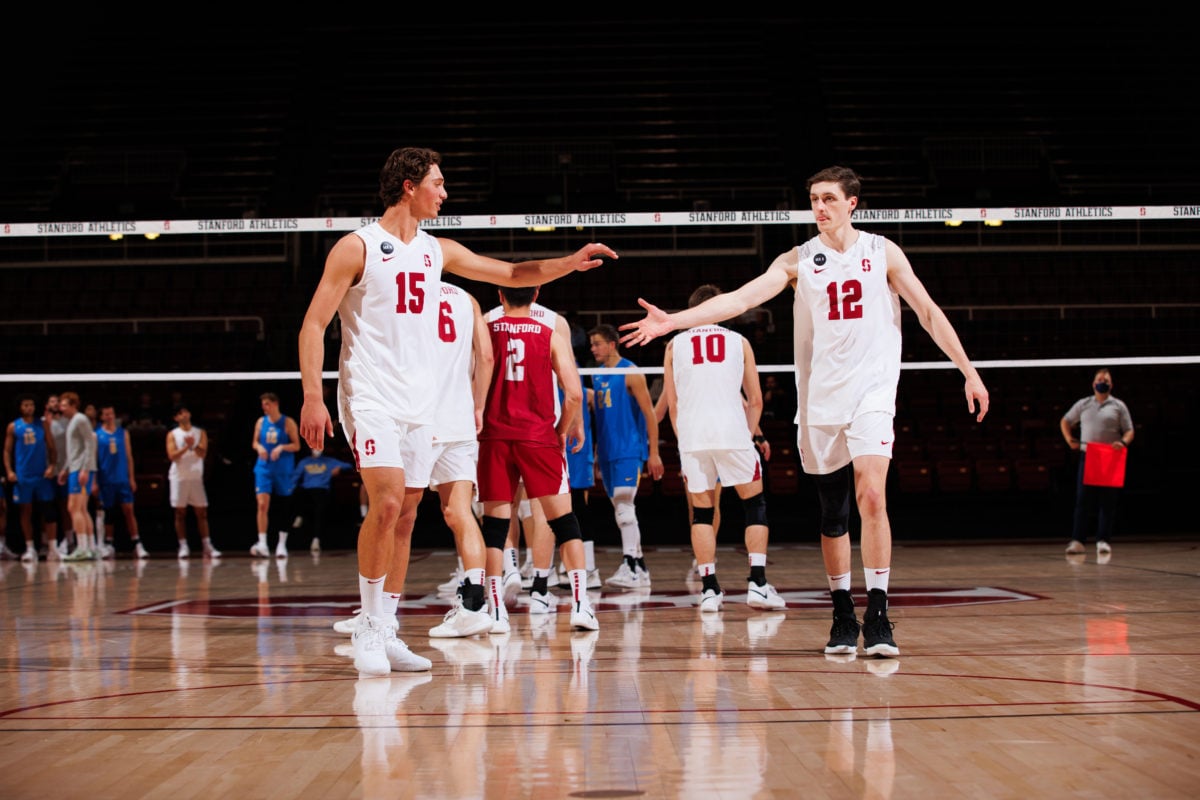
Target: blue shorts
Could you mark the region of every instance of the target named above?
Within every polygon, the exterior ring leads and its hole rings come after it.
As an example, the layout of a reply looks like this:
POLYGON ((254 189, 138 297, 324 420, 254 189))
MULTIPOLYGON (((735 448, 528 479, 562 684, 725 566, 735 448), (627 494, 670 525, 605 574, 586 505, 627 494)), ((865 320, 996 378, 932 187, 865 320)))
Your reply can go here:
POLYGON ((600 468, 601 479, 608 497, 612 498, 616 489, 622 487, 637 487, 642 468, 642 463, 640 459, 618 459, 610 461, 600 461, 600 468))
POLYGON ((255 494, 273 494, 283 496, 290 496, 293 492, 294 484, 293 480, 294 472, 294 465, 276 462, 257 461, 254 468, 255 488, 255 494))
POLYGON ((55 488, 55 482, 48 478, 42 477, 27 481, 19 478, 13 489, 13 504, 18 505, 25 505, 36 502, 45 503, 54 501, 56 497, 55 488))
POLYGON ((111 510, 122 504, 132 504, 134 500, 134 495, 129 483, 102 483, 99 490, 102 507, 107 510, 111 510))
POLYGON ((82 493, 90 495, 95 485, 96 471, 88 471, 88 479, 85 487, 80 484, 79 475, 79 471, 70 471, 68 479, 68 490, 70 495, 82 493))

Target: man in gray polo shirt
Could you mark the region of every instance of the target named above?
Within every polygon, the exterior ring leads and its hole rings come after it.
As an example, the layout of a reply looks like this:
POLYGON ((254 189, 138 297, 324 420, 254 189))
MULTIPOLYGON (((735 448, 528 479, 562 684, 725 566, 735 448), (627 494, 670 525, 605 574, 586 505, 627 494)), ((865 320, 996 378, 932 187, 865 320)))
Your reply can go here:
MULTIPOLYGON (((1124 402, 1112 396, 1113 377, 1106 367, 1096 370, 1092 383, 1093 394, 1080 399, 1069 408, 1060 421, 1061 431, 1070 449, 1086 451, 1089 443, 1103 443, 1118 448, 1126 448, 1135 437, 1130 411, 1124 402)), ((1092 518, 1097 516, 1096 543, 1098 558, 1107 559, 1111 554, 1111 537, 1114 530, 1119 489, 1115 487, 1084 485, 1085 456, 1079 459, 1076 499, 1072 537, 1066 549, 1067 554, 1083 553, 1092 518)))

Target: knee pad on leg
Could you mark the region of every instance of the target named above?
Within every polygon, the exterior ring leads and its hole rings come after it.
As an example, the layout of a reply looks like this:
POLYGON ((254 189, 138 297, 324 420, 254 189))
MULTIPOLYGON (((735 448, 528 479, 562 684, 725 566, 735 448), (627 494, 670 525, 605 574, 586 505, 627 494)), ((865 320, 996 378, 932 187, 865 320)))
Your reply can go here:
POLYGON ((486 515, 482 519, 481 531, 486 548, 504 549, 509 529, 510 520, 486 515))
POLYGON ((572 511, 552 520, 548 520, 548 524, 555 536, 557 544, 560 545, 572 540, 582 539, 581 530, 576 516, 572 511))
POLYGON ((693 507, 692 524, 712 525, 715 517, 715 509, 712 507, 702 508, 704 507, 693 507))
POLYGON ((847 534, 850 510, 850 464, 830 474, 813 476, 817 485, 821 509, 821 534, 833 538, 847 534))
POLYGON ((637 519, 634 500, 636 490, 631 487, 623 487, 614 494, 612 499, 614 504, 616 522, 618 527, 637 526, 637 519))
POLYGON ((745 519, 746 526, 757 525, 768 526, 768 524, 765 496, 761 492, 751 497, 743 499, 742 503, 745 519))

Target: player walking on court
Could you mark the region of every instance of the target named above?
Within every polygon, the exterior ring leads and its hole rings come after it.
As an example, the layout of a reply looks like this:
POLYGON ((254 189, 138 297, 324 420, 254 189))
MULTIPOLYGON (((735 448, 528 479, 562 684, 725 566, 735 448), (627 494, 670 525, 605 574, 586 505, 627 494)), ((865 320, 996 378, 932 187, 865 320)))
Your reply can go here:
MULTIPOLYGON (((665 351, 663 392, 679 444, 680 462, 692 506, 691 539, 702 587, 699 606, 702 612, 720 611, 724 595, 716 575, 716 533, 714 527, 714 503, 721 485, 733 487, 742 502, 745 518, 745 541, 750 567, 746 597, 750 607, 769 610, 785 608, 785 602, 765 577, 769 531, 760 457, 752 439, 761 415, 762 397, 755 357, 748 339, 718 324, 693 327, 672 338, 665 351)), ((688 303, 690 308, 721 293, 718 287, 707 283, 693 292, 688 303)))
MULTIPOLYGON (((635 505, 638 484, 644 463, 652 479, 661 480, 664 469, 659 453, 658 424, 644 375, 639 372, 596 373, 592 377, 593 399, 593 433, 601 480, 614 508, 615 519, 621 536, 623 559, 615 572, 606 582, 620 588, 650 588, 651 578, 644 557, 640 527, 635 505)), ((593 357, 599 367, 629 369, 637 366, 619 353, 617 329, 610 325, 601 323, 588 333, 593 357)))
POLYGON ((561 562, 566 568, 572 593, 571 627, 597 631, 599 626, 587 594, 585 556, 580 527, 572 509, 565 454, 567 441, 573 438, 576 449, 582 447, 583 437, 580 422, 581 384, 570 342, 552 327, 530 317, 530 305, 536 297, 536 288, 500 289, 505 315, 488 322, 493 348, 499 362, 488 395, 480 441, 479 496, 484 507, 483 534, 488 550, 489 573, 500 575, 518 481, 522 481, 530 501, 540 503, 559 548, 561 562), (556 425, 557 378, 564 393, 556 425))
POLYGON ((886 609, 891 560, 891 532, 886 505, 886 481, 894 437, 893 421, 901 358, 900 298, 904 299, 937 345, 963 373, 967 408, 981 422, 988 410, 988 392, 947 317, 929 295, 901 248, 889 239, 854 228, 852 214, 858 203, 861 181, 852 169, 835 166, 816 173, 806 182, 819 235, 777 257, 765 272, 732 292, 716 296, 695 307, 670 314, 639 297, 647 317, 622 326, 624 343, 642 344, 671 331, 729 319, 763 303, 791 286, 795 289, 794 317, 798 444, 803 470, 816 478, 821 508, 822 552, 830 586, 834 620, 825 653, 856 653, 860 628, 851 594, 851 549, 848 532, 851 473, 862 524, 860 548, 867 591, 867 607, 860 630, 867 655, 898 656, 886 609))

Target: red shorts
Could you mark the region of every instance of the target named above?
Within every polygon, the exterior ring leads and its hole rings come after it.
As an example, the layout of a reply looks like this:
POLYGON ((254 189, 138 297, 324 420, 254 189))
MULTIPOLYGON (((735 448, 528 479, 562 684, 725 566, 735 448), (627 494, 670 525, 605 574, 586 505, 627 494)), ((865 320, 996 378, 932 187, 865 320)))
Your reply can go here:
POLYGON ((569 485, 565 454, 561 449, 508 440, 481 440, 479 444, 478 479, 478 493, 480 502, 512 502, 519 479, 523 480, 527 497, 536 498, 569 493, 569 485))

